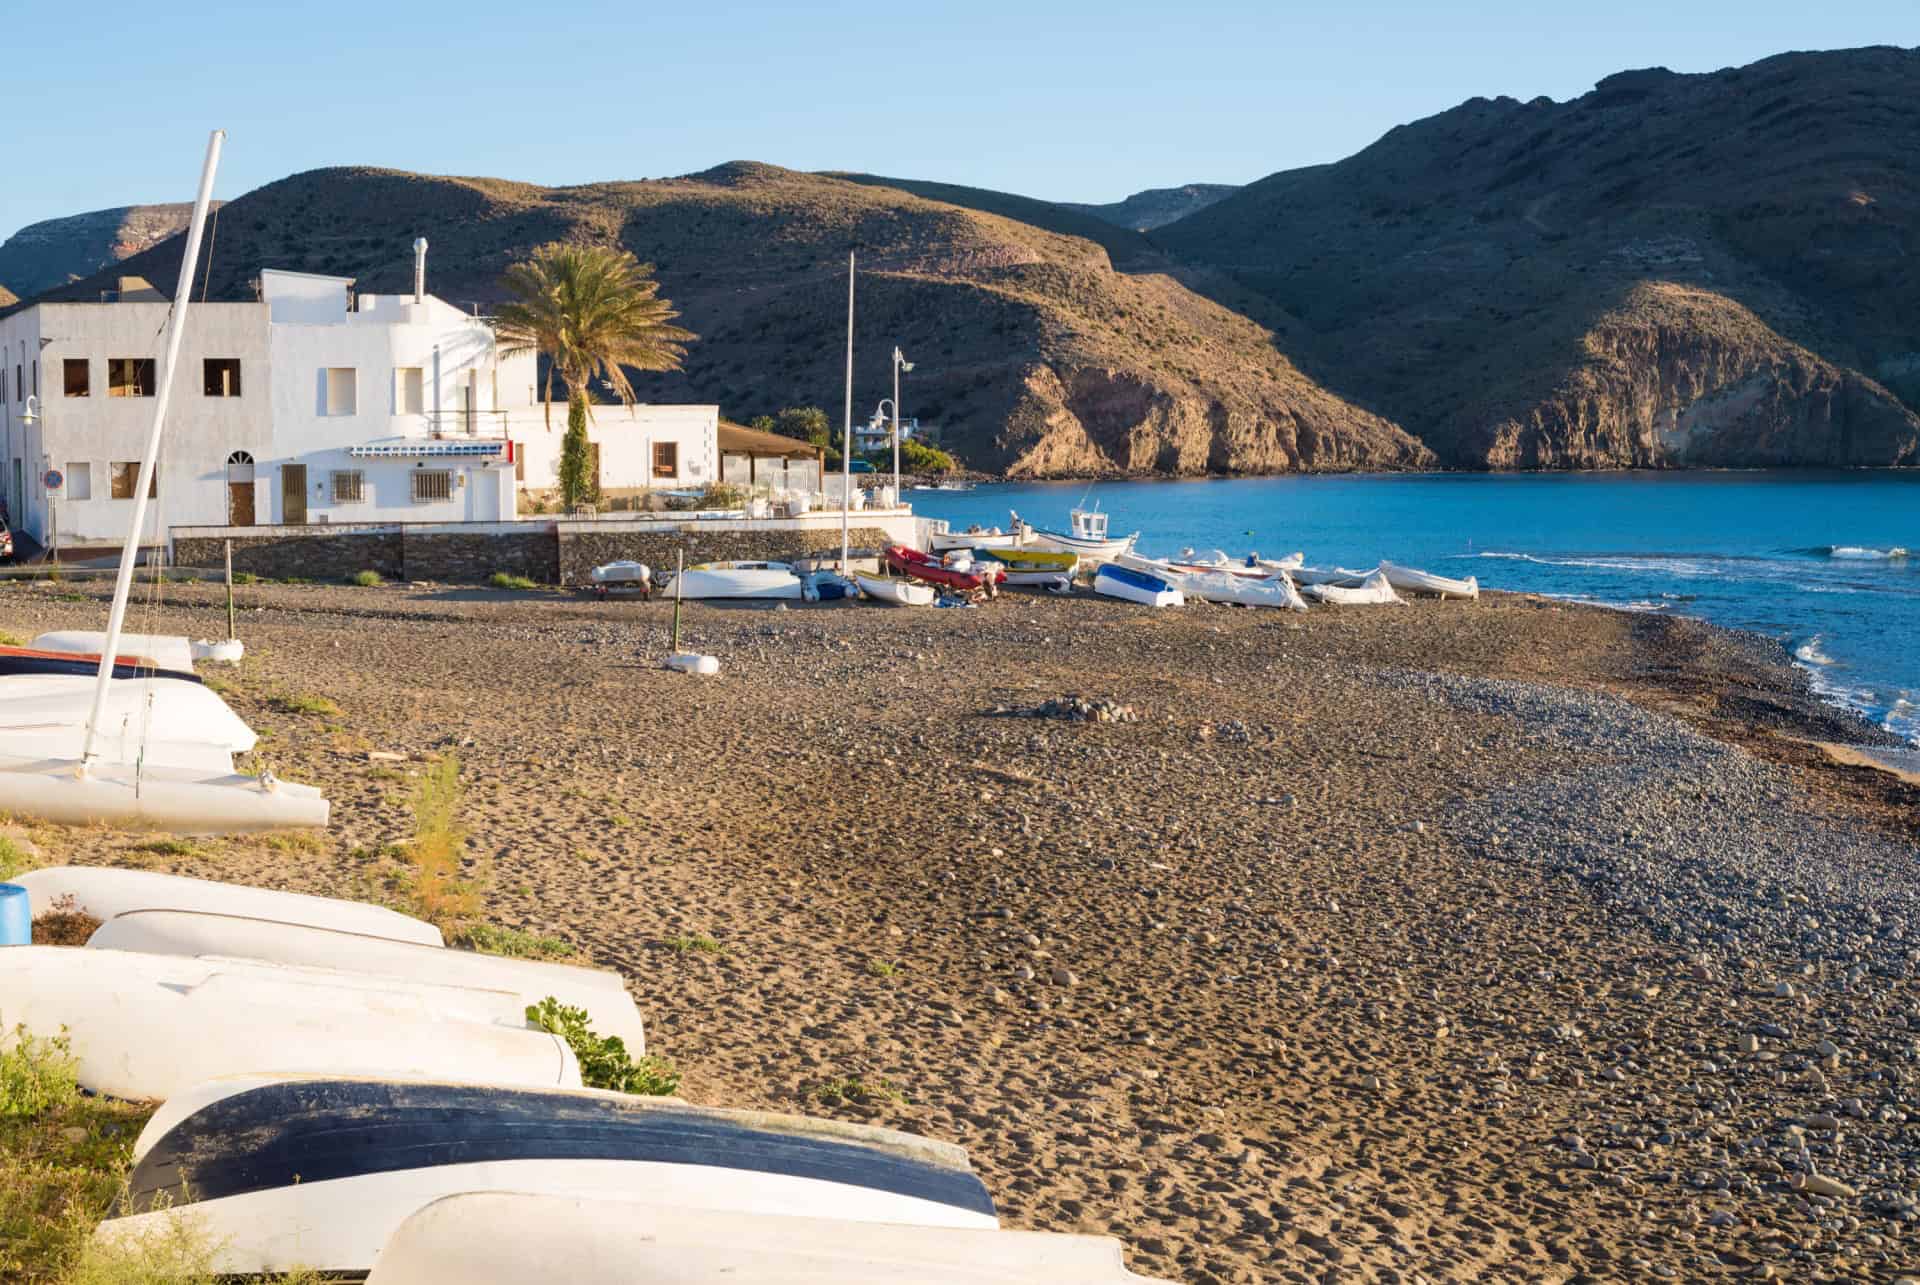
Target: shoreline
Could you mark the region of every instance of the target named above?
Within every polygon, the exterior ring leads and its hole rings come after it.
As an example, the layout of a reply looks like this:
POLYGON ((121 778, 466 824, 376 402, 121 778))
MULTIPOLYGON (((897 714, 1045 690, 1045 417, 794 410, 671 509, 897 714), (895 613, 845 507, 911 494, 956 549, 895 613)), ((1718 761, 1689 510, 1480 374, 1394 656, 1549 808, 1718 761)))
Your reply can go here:
MULTIPOLYGON (((672 605, 433 586, 259 586, 239 592, 248 661, 219 682, 280 775, 328 789, 336 825, 305 848, 248 836, 157 851, 140 836, 36 826, 30 836, 55 860, 118 862, 350 897, 376 886, 385 846, 407 837, 406 798, 428 759, 460 756, 471 873, 488 878, 491 920, 574 942, 583 962, 620 969, 690 1100, 874 1121, 966 1146, 1006 1224, 1119 1236, 1136 1271, 1184 1280, 1700 1278, 1740 1263, 1845 1278, 1904 1267, 1907 1201, 1920 1175, 1903 1093, 1920 928, 1908 905, 1920 788, 1825 754, 1849 724, 1762 635, 1515 594, 1381 611, 1143 610, 1112 601, 1010 593, 976 611, 686 606, 683 644, 722 657, 713 680, 661 672, 672 605), (1131 723, 1008 717, 1071 693, 1133 707, 1131 723), (1817 1169, 1855 1195, 1807 1195, 1794 1181, 1817 1169)), ((25 583, 0 591, 0 613, 14 633, 96 626, 104 595, 25 583)), ((175 586, 128 628, 209 637, 225 628, 218 586, 175 586)))

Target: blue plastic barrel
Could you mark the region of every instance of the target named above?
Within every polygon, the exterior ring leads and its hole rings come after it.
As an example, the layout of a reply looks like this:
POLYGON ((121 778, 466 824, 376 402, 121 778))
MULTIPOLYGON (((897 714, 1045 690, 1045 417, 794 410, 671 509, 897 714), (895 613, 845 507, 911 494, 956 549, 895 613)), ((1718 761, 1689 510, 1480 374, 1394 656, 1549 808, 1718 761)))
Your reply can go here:
POLYGON ((31 945, 31 915, 29 891, 18 885, 0 883, 0 946, 31 945))

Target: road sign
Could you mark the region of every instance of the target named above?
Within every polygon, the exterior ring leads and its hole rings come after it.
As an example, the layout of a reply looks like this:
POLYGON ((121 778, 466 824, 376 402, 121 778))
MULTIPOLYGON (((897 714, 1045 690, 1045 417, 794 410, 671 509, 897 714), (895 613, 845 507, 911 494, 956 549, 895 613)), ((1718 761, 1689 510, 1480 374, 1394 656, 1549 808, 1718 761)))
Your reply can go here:
POLYGON ((64 488, 64 475, 59 469, 48 469, 43 476, 43 482, 46 490, 58 492, 64 488))

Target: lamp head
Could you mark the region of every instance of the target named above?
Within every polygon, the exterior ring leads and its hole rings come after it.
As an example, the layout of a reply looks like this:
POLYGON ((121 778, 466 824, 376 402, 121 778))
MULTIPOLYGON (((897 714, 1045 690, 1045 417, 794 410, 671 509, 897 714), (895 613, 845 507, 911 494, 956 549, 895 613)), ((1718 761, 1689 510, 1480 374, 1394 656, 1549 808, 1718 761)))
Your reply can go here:
POLYGON ((26 400, 21 419, 23 424, 32 424, 40 420, 40 398, 35 395, 29 395, 26 400))

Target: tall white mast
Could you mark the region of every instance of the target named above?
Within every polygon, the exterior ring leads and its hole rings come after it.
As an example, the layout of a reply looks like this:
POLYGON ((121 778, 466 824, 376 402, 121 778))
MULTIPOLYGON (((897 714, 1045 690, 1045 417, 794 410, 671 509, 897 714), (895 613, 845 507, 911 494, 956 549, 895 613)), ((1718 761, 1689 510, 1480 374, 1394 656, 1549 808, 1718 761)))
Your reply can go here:
POLYGON ((87 722, 79 771, 84 775, 95 755, 94 744, 104 711, 131 587, 148 500, 186 322, 204 228, 225 133, 216 129, 210 135, 169 319, 164 356, 159 372, 152 421, 135 491, 129 530, 120 563, 90 714, 87 722))
POLYGON ((843 446, 842 546, 841 575, 850 574, 849 528, 851 501, 850 479, 851 449, 851 421, 853 388, 854 293, 855 252, 849 251, 848 310, 843 446))

